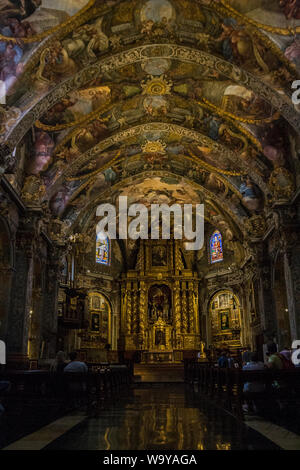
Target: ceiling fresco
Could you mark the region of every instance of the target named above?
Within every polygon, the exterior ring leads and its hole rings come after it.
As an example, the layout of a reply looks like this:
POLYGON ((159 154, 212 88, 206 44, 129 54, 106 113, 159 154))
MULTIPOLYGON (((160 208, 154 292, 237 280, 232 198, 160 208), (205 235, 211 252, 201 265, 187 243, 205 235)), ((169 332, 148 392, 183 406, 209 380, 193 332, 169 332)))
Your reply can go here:
POLYGON ((207 209, 206 217, 210 224, 221 228, 230 242, 242 234, 262 235, 270 207, 292 199, 299 186, 300 123, 299 110, 292 102, 292 82, 298 79, 300 63, 300 8, 295 1, 233 0, 117 0, 105 1, 0 0, 0 99, 0 158, 11 183, 30 207, 45 207, 65 232, 87 228, 94 219, 96 205, 101 201, 116 200, 118 195, 128 195, 133 202, 190 203, 205 202, 207 209), (26 156, 21 155, 26 146, 26 156))

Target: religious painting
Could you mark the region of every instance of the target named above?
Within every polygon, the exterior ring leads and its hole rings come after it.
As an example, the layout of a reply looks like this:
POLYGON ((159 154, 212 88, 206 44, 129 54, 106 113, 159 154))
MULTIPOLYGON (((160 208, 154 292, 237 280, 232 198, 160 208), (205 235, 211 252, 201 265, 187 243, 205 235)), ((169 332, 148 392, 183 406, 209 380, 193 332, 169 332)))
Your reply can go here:
MULTIPOLYGON (((95 292, 89 294, 89 332, 95 334, 94 338, 99 338, 96 340, 98 347, 100 343, 102 349, 106 343, 109 342, 110 332, 110 314, 111 310, 109 302, 103 294, 95 292)), ((93 348, 95 339, 89 337, 88 333, 84 338, 85 347, 93 348)))
POLYGON ((154 285, 149 289, 148 298, 148 319, 152 324, 160 319, 169 324, 172 320, 171 297, 171 291, 169 287, 165 285, 154 285))
POLYGON ((220 349, 234 346, 241 344, 241 339, 240 335, 241 327, 241 317, 240 302, 237 296, 231 291, 227 290, 223 290, 216 293, 212 298, 209 305, 209 311, 211 324, 212 340, 214 347, 220 349))
MULTIPOLYGON (((73 18, 81 9, 87 5, 88 0, 1 0, 0 5, 0 33, 3 39, 0 42, 0 91, 2 90, 3 96, 10 93, 10 90, 25 69, 26 63, 36 44, 40 44, 40 37, 46 37, 51 35, 56 28, 60 28, 73 18)), ((49 68, 59 66, 64 59, 64 51, 60 45, 57 52, 56 63, 52 63, 48 56, 49 68)))
POLYGON ((219 231, 215 231, 212 236, 210 240, 210 263, 212 264, 223 261, 223 245, 222 236, 220 232, 219 231))
POLYGON ((222 331, 227 330, 230 328, 229 319, 230 314, 230 310, 221 310, 219 314, 220 315, 220 319, 221 329, 222 331))
POLYGON ((163 245, 157 245, 152 247, 152 266, 157 267, 162 267, 167 266, 167 247, 163 245))
POLYGON ((100 330, 100 315, 97 313, 93 313, 91 316, 91 331, 94 332, 99 332, 100 330))
POLYGON ((100 301, 100 297, 99 296, 95 296, 94 298, 93 296, 93 309, 98 310, 100 309, 101 305, 100 301))
POLYGON ((228 306, 228 294, 220 294, 219 299, 219 308, 224 308, 228 306))

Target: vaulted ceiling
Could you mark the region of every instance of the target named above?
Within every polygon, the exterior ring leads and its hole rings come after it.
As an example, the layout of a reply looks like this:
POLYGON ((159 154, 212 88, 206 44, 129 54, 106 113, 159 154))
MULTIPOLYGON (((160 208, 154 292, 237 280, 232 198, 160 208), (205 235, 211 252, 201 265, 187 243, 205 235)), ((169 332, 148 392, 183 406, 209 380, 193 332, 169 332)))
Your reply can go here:
POLYGON ((26 0, 21 2, 2 1, 0 5, 0 92, 3 104, 0 109, 2 167, 10 181, 29 207, 46 207, 64 233, 87 230, 95 218, 95 209, 100 202, 115 201, 118 195, 128 195, 131 202, 170 202, 206 203, 206 220, 233 236, 249 235, 255 238, 263 235, 269 213, 274 205, 292 202, 299 185, 300 111, 292 101, 292 82, 298 79, 300 63, 300 10, 293 1, 265 0, 198 1, 194 0, 81 0, 26 0))

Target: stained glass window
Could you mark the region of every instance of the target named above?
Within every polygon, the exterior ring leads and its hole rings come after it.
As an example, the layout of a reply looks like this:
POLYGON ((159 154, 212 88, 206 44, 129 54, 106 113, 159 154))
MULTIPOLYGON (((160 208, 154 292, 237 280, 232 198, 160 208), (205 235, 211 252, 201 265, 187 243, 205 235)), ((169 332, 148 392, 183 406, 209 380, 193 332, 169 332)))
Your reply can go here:
POLYGON ((211 237, 210 240, 210 260, 211 264, 223 261, 223 245, 222 236, 220 232, 219 231, 215 231, 211 237))
POLYGON ((100 232, 97 234, 96 243, 96 263, 107 265, 111 264, 110 263, 109 239, 104 233, 100 232))

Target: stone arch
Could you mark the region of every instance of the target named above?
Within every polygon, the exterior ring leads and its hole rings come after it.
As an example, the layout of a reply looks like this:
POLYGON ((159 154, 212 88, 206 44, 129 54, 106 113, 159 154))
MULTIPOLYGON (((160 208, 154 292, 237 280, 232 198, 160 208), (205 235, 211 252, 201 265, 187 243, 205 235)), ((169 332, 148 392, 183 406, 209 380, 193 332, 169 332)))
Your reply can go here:
POLYGON ((212 294, 211 292, 207 302, 207 313, 206 317, 207 321, 207 338, 209 343, 212 344, 214 349, 229 349, 237 352, 242 345, 242 338, 241 331, 244 326, 242 323, 242 317, 241 312, 242 308, 242 304, 238 294, 230 287, 225 287, 222 289, 217 289, 212 294))
MULTIPOLYGON (((113 326, 114 310, 113 303, 104 289, 98 288, 94 290, 89 290, 88 295, 88 312, 89 332, 101 341, 99 341, 99 347, 95 349, 94 353, 97 354, 96 350, 101 351, 109 351, 115 343, 114 339, 115 333, 113 326), (104 299, 104 303, 101 303, 100 299, 104 299), (104 304, 108 307, 103 308, 104 304), (109 350, 107 346, 107 345, 109 345, 109 350)), ((84 342, 81 346, 81 349, 84 349, 84 342)), ((85 341, 83 337, 81 341, 85 341)))
MULTIPOLYGON (((105 202, 105 198, 107 197, 105 190, 104 192, 98 195, 85 207, 84 212, 89 214, 85 222, 85 227, 88 226, 91 220, 94 216, 93 211, 96 205, 101 202, 105 202)), ((217 199, 221 208, 224 202, 218 199, 216 195, 205 188, 199 184, 191 180, 190 180, 186 175, 183 179, 187 181, 192 187, 196 188, 203 193, 204 197, 207 199, 211 198, 215 200, 217 199)), ((243 220, 227 208, 225 212, 226 212, 226 220, 228 216, 231 221, 234 232, 241 234, 243 230, 243 220)), ((171 171, 143 171, 137 175, 140 177, 155 176, 179 176, 171 171)), ((110 188, 110 191, 117 188, 125 184, 134 184, 133 177, 128 177, 110 188)), ((77 230, 77 226, 70 227, 70 231, 76 228, 77 230)), ((84 231, 84 227, 82 225, 79 229, 84 231)), ((136 174, 134 178, 137 176, 136 174)))

